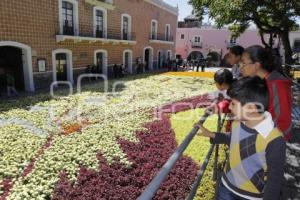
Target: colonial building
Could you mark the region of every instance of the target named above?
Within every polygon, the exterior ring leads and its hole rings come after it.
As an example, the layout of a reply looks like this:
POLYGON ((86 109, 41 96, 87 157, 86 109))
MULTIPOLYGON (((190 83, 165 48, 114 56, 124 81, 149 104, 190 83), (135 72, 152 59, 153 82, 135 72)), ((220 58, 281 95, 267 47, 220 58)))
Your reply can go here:
MULTIPOLYGON (((230 47, 236 45, 240 45, 246 47, 257 44, 262 46, 262 41, 257 29, 253 28, 248 29, 238 38, 233 38, 229 29, 225 27, 220 29, 209 23, 204 23, 193 13, 188 16, 182 21, 178 22, 178 26, 176 38, 176 55, 181 58, 190 60, 206 57, 209 53, 218 54, 220 58, 225 55, 230 47)), ((300 30, 290 32, 290 41, 293 52, 298 54, 298 63, 300 63, 300 30)), ((283 61, 284 59, 284 52, 283 47, 277 37, 273 37, 273 47, 275 48, 280 47, 280 53, 282 56, 283 61)), ((269 35, 265 35, 264 37, 267 42, 269 41, 269 35)))
POLYGON ((192 14, 185 18, 184 22, 180 22, 177 30, 176 43, 176 54, 180 57, 184 59, 194 59, 206 57, 208 54, 212 54, 219 55, 218 57, 220 58, 226 54, 231 46, 238 45, 245 47, 256 44, 262 45, 261 39, 256 29, 249 29, 244 32, 239 38, 232 38, 229 28, 222 28, 220 29, 208 23, 202 23, 199 18, 192 14))
POLYGON ((33 91, 39 88, 47 87, 54 81, 67 81, 74 83, 79 75, 85 72, 88 65, 95 65, 98 72, 111 76, 112 66, 116 64, 123 64, 129 73, 136 73, 136 62, 145 62, 145 70, 153 70, 161 67, 164 60, 175 55, 175 39, 177 24, 178 8, 170 6, 161 0, 37 0, 28 0, 24 1, 14 0, 0 0, 0 72, 10 71, 15 76, 16 84, 19 90, 33 91))

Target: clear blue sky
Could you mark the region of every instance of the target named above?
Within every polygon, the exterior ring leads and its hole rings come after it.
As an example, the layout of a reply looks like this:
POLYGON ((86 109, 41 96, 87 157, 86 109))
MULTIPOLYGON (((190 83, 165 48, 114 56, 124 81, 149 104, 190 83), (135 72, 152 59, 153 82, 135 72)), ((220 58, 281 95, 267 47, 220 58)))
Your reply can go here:
POLYGON ((192 6, 188 4, 188 0, 163 0, 167 3, 171 5, 176 7, 178 4, 179 10, 179 20, 184 20, 182 19, 189 15, 190 15, 192 11, 192 6))

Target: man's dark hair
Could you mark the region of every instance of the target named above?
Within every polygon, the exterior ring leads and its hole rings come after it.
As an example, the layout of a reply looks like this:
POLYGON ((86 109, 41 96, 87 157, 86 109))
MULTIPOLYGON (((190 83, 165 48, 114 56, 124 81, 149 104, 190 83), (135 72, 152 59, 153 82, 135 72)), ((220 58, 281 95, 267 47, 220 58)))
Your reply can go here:
POLYGON ((242 56, 243 52, 244 52, 244 48, 242 46, 238 45, 234 46, 229 49, 230 53, 231 53, 237 56, 242 56))
POLYGON ((221 85, 225 83, 226 84, 231 85, 233 81, 233 76, 231 72, 227 69, 221 69, 217 71, 214 76, 214 81, 219 84, 221 85))
POLYGON ((230 98, 235 99, 241 103, 243 105, 247 104, 248 103, 259 103, 263 105, 265 111, 268 110, 269 102, 269 97, 268 88, 265 80, 262 79, 256 76, 257 77, 246 77, 234 82, 231 86, 227 93, 230 98))

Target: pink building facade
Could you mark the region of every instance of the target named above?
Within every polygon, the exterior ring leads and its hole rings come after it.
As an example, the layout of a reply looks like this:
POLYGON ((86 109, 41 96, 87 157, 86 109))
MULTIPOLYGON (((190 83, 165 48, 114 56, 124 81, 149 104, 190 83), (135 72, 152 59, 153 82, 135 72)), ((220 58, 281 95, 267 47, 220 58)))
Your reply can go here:
POLYGON ((183 59, 188 59, 190 55, 195 54, 201 55, 205 58, 211 52, 217 52, 222 58, 228 51, 229 47, 236 45, 240 45, 246 47, 253 45, 262 45, 260 37, 256 29, 250 29, 246 31, 240 37, 235 40, 231 38, 231 32, 226 28, 218 29, 214 27, 210 26, 201 26, 203 27, 183 28, 178 28, 176 38, 176 55, 181 57, 183 59))

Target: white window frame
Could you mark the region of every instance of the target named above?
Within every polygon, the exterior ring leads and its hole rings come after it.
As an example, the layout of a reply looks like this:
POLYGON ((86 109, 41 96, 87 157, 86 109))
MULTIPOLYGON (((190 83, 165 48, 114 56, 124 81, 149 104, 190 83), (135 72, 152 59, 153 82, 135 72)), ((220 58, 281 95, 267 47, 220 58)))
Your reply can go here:
POLYGON ((65 53, 67 56, 67 81, 68 81, 73 84, 74 83, 73 76, 73 64, 72 51, 68 49, 57 49, 53 51, 52 52, 52 59, 53 77, 53 82, 56 82, 57 80, 56 63, 56 54, 63 53, 65 53))
POLYGON ((157 36, 158 26, 158 21, 154 19, 152 19, 151 22, 151 39, 154 40, 152 39, 157 40, 157 36), (155 24, 155 34, 154 38, 152 38, 153 28, 152 23, 153 25, 153 21, 155 24))
POLYGON ((103 12, 104 22, 103 20, 104 25, 103 23, 104 27, 103 26, 104 30, 104 38, 107 38, 107 10, 104 8, 97 6, 98 7, 94 7, 93 10, 93 25, 94 29, 93 27, 94 38, 96 35, 96 11, 99 10, 103 12))
POLYGON ((193 37, 193 42, 198 44, 199 43, 203 42, 202 41, 202 36, 198 35, 197 35, 193 37), (199 38, 199 41, 196 41, 196 38, 199 38))
POLYGON ((146 49, 149 49, 150 50, 150 54, 149 57, 150 55, 149 60, 150 58, 149 70, 153 70, 153 63, 154 61, 153 56, 154 52, 153 47, 149 46, 145 47, 144 46, 143 53, 143 62, 144 64, 146 60, 145 59, 145 53, 146 49))
POLYGON ((78 7, 78 1, 74 0, 58 0, 59 10, 59 25, 60 29, 59 32, 61 36, 63 33, 63 27, 62 18, 63 20, 62 11, 62 2, 65 1, 73 4, 74 14, 73 18, 74 24, 74 35, 77 36, 79 35, 79 24, 78 7))
POLYGON ((103 49, 98 49, 100 50, 95 50, 94 53, 94 63, 96 66, 97 62, 97 53, 102 53, 104 54, 103 69, 102 73, 107 76, 108 68, 107 70, 108 66, 108 54, 107 50, 103 49))
POLYGON ((168 35, 168 41, 170 41, 171 31, 171 25, 170 24, 166 24, 165 29, 165 38, 166 40, 168 35), (166 31, 168 30, 168 32, 166 31), (167 28, 168 26, 168 29, 167 28))
POLYGON ((129 35, 128 34, 129 38, 131 38, 132 26, 132 18, 129 14, 125 13, 124 12, 121 16, 121 37, 123 41, 123 19, 124 17, 128 17, 129 21, 128 22, 128 27, 129 31, 128 29, 129 35))
POLYGON ((132 68, 133 62, 133 51, 129 49, 127 49, 123 51, 123 64, 125 68, 125 54, 128 53, 129 53, 129 62, 128 71, 131 75, 133 72, 132 68))

